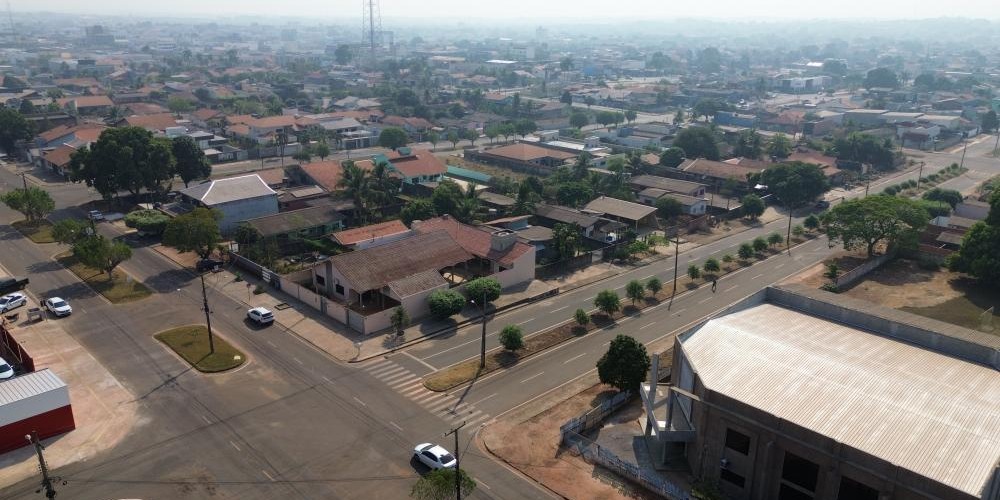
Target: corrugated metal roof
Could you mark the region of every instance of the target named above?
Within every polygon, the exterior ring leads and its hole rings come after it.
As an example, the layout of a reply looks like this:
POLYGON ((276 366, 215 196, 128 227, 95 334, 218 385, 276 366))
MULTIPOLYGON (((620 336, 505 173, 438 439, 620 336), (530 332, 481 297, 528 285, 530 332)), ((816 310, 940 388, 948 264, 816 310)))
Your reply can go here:
POLYGON ((987 484, 1000 457, 1000 372, 928 350, 771 304, 764 304, 710 321, 683 343, 683 348, 705 387, 852 447, 977 497, 987 484))
POLYGON ((0 407, 56 389, 67 386, 56 374, 48 369, 38 371, 19 376, 0 382, 0 407))

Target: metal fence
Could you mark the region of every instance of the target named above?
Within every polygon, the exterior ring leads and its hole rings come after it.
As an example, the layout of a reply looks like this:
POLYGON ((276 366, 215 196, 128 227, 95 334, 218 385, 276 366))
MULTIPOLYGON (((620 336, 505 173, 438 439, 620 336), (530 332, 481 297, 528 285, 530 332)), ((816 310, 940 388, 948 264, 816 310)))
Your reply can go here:
POLYGON ((6 356, 8 361, 20 365, 25 373, 35 372, 35 368, 33 359, 30 355, 12 335, 5 325, 0 325, 0 351, 6 356))
POLYGON ((560 427, 561 441, 570 451, 590 462, 601 465, 649 490, 672 500, 687 500, 690 494, 675 484, 649 471, 643 470, 639 465, 623 460, 611 451, 579 434, 600 424, 605 418, 628 402, 632 395, 630 392, 622 392, 598 406, 568 421, 560 427))

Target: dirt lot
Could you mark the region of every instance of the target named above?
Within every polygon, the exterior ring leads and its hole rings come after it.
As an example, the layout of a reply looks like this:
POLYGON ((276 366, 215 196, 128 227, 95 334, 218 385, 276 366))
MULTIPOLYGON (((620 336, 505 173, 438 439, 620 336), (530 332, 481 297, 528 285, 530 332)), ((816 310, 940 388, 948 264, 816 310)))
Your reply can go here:
POLYGON ((962 275, 945 270, 933 271, 921 269, 914 261, 897 259, 872 272, 864 280, 843 293, 852 297, 898 309, 906 307, 917 308, 934 306, 963 295, 964 291, 960 283, 964 280, 962 275))
POLYGON ((518 419, 504 419, 485 429, 481 437, 492 453, 562 497, 570 499, 603 500, 637 498, 653 498, 643 490, 601 468, 588 463, 581 458, 559 448, 559 427, 570 419, 595 406, 613 391, 602 385, 596 385, 523 422, 518 419))

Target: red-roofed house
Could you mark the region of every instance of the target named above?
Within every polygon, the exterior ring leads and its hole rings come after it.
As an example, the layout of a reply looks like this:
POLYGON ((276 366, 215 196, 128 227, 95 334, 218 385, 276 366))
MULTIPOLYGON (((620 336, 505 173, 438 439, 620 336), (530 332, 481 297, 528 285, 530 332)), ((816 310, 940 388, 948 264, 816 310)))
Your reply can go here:
POLYGON ((124 118, 125 123, 130 126, 135 126, 144 128, 152 132, 163 132, 168 128, 178 126, 176 117, 171 113, 158 113, 160 114, 140 115, 135 115, 124 118))
POLYGON ((382 123, 387 126, 392 126, 401 128, 407 132, 412 138, 419 141, 423 139, 423 134, 435 126, 432 123, 425 119, 417 117, 404 117, 393 115, 383 118, 382 123))
POLYGON ((388 243, 401 239, 410 235, 412 231, 399 220, 393 220, 385 222, 349 229, 331 234, 331 238, 338 243, 354 250, 358 250, 388 243))
POLYGON ((104 95, 86 95, 82 96, 77 96, 61 98, 57 99, 57 102, 60 107, 82 115, 96 115, 103 114, 114 105, 110 98, 104 95))
MULTIPOLYGON (((292 175, 298 176, 300 173, 306 177, 296 179, 303 184, 313 184, 321 186, 329 192, 333 192, 341 189, 337 185, 341 178, 343 173, 343 168, 340 160, 328 160, 299 165, 297 169, 292 171, 292 175)), ((371 168, 371 163, 366 161, 361 161, 354 163, 359 167, 366 170, 371 168)))
POLYGON ((447 166, 442 160, 426 150, 413 150, 404 147, 390 153, 387 157, 392 171, 399 174, 402 179, 403 183, 414 184, 425 182, 439 182, 447 171, 447 166))
POLYGON ((50 151, 47 151, 42 154, 41 161, 44 166, 65 177, 68 177, 70 172, 70 163, 72 154, 78 149, 70 144, 63 144, 50 151))
POLYGON ((519 239, 514 231, 506 230, 493 231, 461 223, 448 215, 413 223, 412 229, 417 233, 426 233, 440 230, 444 230, 469 253, 483 260, 484 265, 488 262, 492 276, 498 279, 504 288, 529 282, 534 279, 535 263, 535 247, 519 239))

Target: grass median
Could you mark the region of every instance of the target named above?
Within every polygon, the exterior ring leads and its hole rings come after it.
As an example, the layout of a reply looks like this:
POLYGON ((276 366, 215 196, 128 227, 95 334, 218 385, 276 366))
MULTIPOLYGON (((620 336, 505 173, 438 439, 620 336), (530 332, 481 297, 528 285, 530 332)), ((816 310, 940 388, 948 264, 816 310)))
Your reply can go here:
POLYGON ((218 335, 213 335, 215 353, 210 353, 207 327, 201 325, 189 325, 171 329, 155 334, 154 338, 163 343, 180 356, 198 371, 205 373, 215 373, 230 370, 240 366, 245 362, 245 355, 218 335))
POLYGON ((30 222, 26 220, 16 221, 10 224, 26 237, 37 244, 55 243, 52 234, 52 225, 47 219, 40 219, 30 222))
MULTIPOLYGON (((571 319, 550 329, 525 337, 523 348, 515 352, 497 348, 487 352, 485 367, 480 369, 480 361, 478 357, 455 364, 432 373, 424 378, 424 385, 427 389, 440 392, 449 390, 501 369, 511 366, 523 359, 572 339, 585 335, 592 331, 609 327, 619 319, 639 313, 645 308, 657 305, 671 298, 672 289, 666 287, 656 295, 645 296, 644 300, 624 306, 622 310, 610 316, 596 312, 590 315, 591 320, 585 325, 580 325, 571 319)), ((679 290, 692 290, 704 284, 774 255, 782 253, 782 248, 772 247, 750 259, 721 264, 719 273, 705 274, 695 280, 685 275, 678 276, 677 282, 679 290)), ((809 238, 794 237, 792 243, 797 244, 809 238)))
POLYGON ((86 266, 79 261, 70 251, 56 256, 57 261, 75 274, 92 288, 114 304, 130 302, 142 299, 152 294, 151 290, 143 284, 133 279, 123 271, 115 269, 110 277, 104 271, 86 266))

